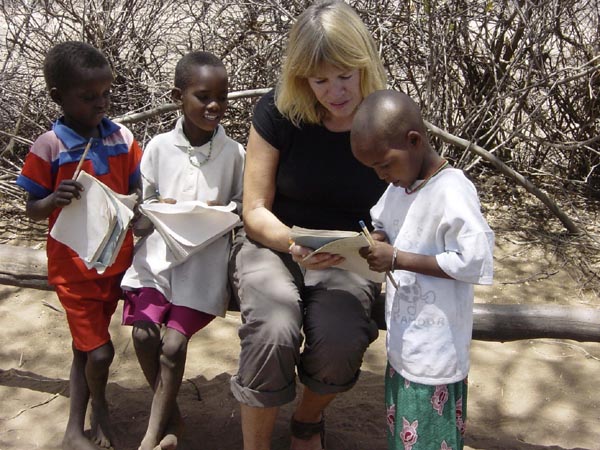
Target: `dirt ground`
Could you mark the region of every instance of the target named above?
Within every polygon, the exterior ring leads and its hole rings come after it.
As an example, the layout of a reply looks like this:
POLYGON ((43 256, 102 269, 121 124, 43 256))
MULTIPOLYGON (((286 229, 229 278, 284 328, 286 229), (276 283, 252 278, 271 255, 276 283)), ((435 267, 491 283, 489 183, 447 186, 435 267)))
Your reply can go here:
MULTIPOLYGON (((600 391, 596 384, 600 370, 600 344, 548 339, 504 343, 473 341, 468 407, 467 449, 537 450, 600 449, 600 391)), ((0 404, 0 450, 59 449, 68 414, 68 375, 71 355, 69 334, 60 305, 53 293, 0 285, 0 404)), ((492 223, 496 235, 495 286, 476 288, 476 301, 503 303, 555 303, 597 307, 597 293, 590 281, 597 281, 597 275, 582 269, 581 261, 568 255, 581 253, 580 248, 564 241, 560 233, 545 237, 534 227, 527 233, 513 233, 510 223, 492 223)), ((236 367, 239 345, 237 334, 239 315, 231 312, 225 319, 219 319, 192 339, 179 402, 186 421, 186 433, 180 449, 230 450, 242 448, 238 407, 229 390, 228 382, 236 367)), ((360 380, 353 390, 335 400, 327 415, 328 450, 385 450, 385 413, 383 403, 383 373, 385 365, 385 335, 383 331, 366 355, 360 380)), ((129 329, 119 326, 120 307, 111 326, 116 353, 109 381, 108 394, 117 439, 116 450, 135 450, 145 430, 152 392, 145 384, 134 354, 129 329)), ((273 450, 289 449, 288 426, 293 404, 282 409, 275 429, 273 450)))

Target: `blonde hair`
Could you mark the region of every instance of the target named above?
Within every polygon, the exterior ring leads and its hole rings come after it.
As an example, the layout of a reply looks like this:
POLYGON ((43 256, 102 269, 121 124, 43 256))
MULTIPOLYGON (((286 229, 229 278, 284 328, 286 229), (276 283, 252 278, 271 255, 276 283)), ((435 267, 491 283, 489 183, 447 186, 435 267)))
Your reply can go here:
POLYGON ((324 0, 313 4, 300 15, 290 32, 285 57, 279 82, 276 89, 275 101, 279 111, 297 126, 302 122, 316 124, 322 121, 324 110, 320 105, 308 83, 307 78, 315 75, 324 64, 329 64, 344 70, 359 69, 361 91, 363 98, 375 90, 384 89, 386 85, 386 76, 374 40, 355 10, 341 0, 324 0))

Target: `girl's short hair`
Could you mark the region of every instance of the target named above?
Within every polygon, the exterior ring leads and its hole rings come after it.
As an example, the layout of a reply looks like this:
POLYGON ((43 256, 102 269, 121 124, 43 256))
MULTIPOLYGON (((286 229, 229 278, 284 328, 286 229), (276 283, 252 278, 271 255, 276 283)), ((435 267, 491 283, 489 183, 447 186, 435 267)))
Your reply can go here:
POLYGON ((340 0, 319 1, 308 8, 300 15, 290 31, 285 57, 279 82, 276 89, 276 105, 280 112, 297 126, 302 122, 316 124, 321 122, 325 111, 319 104, 308 82, 307 78, 315 75, 324 64, 330 64, 344 70, 360 69, 360 86, 363 98, 375 90, 384 89, 386 85, 385 72, 374 41, 367 28, 353 8, 340 0))

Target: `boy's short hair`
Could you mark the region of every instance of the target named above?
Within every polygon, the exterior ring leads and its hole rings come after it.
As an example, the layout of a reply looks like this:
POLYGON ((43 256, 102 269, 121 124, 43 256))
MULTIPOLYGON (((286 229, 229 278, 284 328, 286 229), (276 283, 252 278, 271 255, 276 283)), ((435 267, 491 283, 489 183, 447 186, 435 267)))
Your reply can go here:
POLYGON ((49 50, 44 60, 43 69, 44 76, 46 83, 48 89, 55 88, 64 88, 73 84, 73 75, 80 69, 88 69, 110 67, 108 61, 100 51, 91 45, 84 42, 76 41, 68 41, 56 45, 49 50))
POLYGON ((191 68, 195 66, 203 66, 220 67, 225 68, 224 64, 217 56, 210 52, 204 51, 193 51, 184 55, 178 62, 175 69, 174 83, 175 87, 182 90, 186 88, 190 79, 191 68))

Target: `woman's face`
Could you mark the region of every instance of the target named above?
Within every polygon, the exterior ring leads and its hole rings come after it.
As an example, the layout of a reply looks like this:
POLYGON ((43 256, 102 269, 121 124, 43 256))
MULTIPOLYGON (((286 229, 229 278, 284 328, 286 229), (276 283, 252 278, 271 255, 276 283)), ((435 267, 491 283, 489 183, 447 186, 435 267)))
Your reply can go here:
POLYGON ((342 69, 330 64, 324 64, 313 76, 308 78, 308 82, 318 101, 326 109, 324 124, 333 128, 349 129, 355 112, 357 108, 363 99, 360 86, 360 73, 359 69, 342 69))

